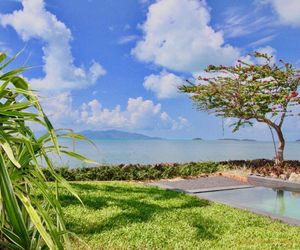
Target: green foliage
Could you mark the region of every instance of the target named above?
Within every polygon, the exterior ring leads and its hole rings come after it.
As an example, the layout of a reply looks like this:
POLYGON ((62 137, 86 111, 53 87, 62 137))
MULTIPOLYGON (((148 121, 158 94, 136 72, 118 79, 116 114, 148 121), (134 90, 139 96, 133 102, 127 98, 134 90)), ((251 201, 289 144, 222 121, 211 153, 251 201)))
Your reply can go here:
POLYGON ((194 94, 190 97, 196 104, 199 109, 215 113, 217 116, 238 118, 235 128, 236 131, 242 125, 251 123, 252 118, 261 121, 266 119, 279 117, 279 121, 283 115, 293 115, 291 107, 299 104, 300 99, 297 92, 300 81, 300 77, 299 70, 295 69, 291 64, 282 62, 283 66, 279 66, 271 63, 272 57, 265 54, 255 53, 255 58, 264 59, 262 64, 251 64, 240 60, 238 65, 228 67, 211 65, 205 70, 218 76, 208 78, 198 77, 207 84, 192 84, 180 86, 180 90, 185 93, 189 93, 194 94))
MULTIPOLYGON (((57 142, 57 136, 49 120, 45 115, 36 95, 30 88, 24 78, 18 75, 27 68, 21 68, 5 72, 6 68, 15 58, 15 57, 5 61, 6 57, 5 53, 0 53, 0 98, 0 123, 1 127, 0 134, 0 248, 19 249, 59 249, 70 248, 68 235, 65 227, 61 208, 56 191, 48 188, 45 176, 39 163, 42 161, 48 171, 48 175, 59 185, 65 188, 79 199, 79 198, 68 183, 59 175, 55 171, 51 161, 48 157, 48 152, 59 153, 60 147, 57 142), (45 128, 46 133, 38 139, 28 125, 28 123, 35 123, 45 128), (49 211, 54 211, 53 216, 50 216, 49 211)), ((83 160, 82 156, 72 155, 83 160)))
POLYGON ((233 131, 237 131, 241 126, 248 125, 253 125, 253 121, 263 122, 276 131, 280 143, 276 157, 281 165, 283 161, 284 139, 281 128, 286 117, 298 114, 293 112, 293 108, 300 104, 300 98, 297 91, 300 81, 300 71, 291 65, 280 60, 281 66, 272 62, 272 56, 256 52, 250 60, 262 63, 254 64, 239 60, 237 65, 233 66, 219 66, 209 65, 205 70, 213 77, 199 77, 200 84, 196 84, 190 83, 179 87, 181 92, 191 94, 191 99, 200 110, 215 114, 224 118, 236 118, 233 131))
POLYGON ((154 187, 121 182, 82 182, 72 184, 84 202, 85 207, 65 192, 60 193, 67 228, 72 229, 83 241, 73 238, 72 243, 73 249, 89 249, 87 245, 92 249, 210 249, 299 249, 300 241, 299 235, 300 228, 287 225, 263 216, 259 216, 245 211, 218 204, 212 203, 181 193, 164 190, 154 187))
MULTIPOLYGON (((145 165, 134 164, 111 166, 102 166, 90 168, 70 168, 64 167, 60 168, 56 168, 56 172, 62 176, 69 181, 87 181, 128 180, 142 180, 165 179, 178 177, 182 177, 197 176, 203 174, 208 174, 216 172, 222 169, 222 165, 216 162, 191 162, 184 164, 167 164, 145 165)), ((53 181, 54 179, 48 169, 44 169, 43 171, 48 181, 53 181)))

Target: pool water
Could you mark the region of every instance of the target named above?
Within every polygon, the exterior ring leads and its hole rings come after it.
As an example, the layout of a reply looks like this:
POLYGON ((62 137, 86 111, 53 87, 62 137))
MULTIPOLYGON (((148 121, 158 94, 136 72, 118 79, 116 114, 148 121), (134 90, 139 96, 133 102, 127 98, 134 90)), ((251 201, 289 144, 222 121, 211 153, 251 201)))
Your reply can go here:
POLYGON ((252 187, 254 188, 249 188, 233 190, 219 191, 201 193, 195 194, 199 197, 226 204, 236 207, 243 208, 257 212, 262 212, 279 219, 284 219, 284 217, 292 219, 295 219, 295 224, 300 224, 300 192, 293 192, 281 190, 274 190, 270 188, 258 187, 252 187))

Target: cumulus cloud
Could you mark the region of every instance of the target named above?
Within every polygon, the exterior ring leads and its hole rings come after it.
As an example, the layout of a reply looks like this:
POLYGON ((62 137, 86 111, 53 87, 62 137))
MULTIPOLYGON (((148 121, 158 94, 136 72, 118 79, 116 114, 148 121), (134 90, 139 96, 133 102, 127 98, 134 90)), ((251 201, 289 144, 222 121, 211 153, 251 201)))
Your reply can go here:
POLYGON ((267 0, 267 2, 271 4, 274 9, 277 13, 281 22, 288 25, 295 26, 300 26, 300 14, 299 16, 300 10, 300 1, 298 0, 267 0))
POLYGON ((22 0, 21 2, 23 7, 21 10, 17 10, 10 14, 0 14, 0 21, 3 26, 12 26, 21 37, 23 41, 28 41, 31 39, 41 39, 45 44, 43 48, 43 59, 44 63, 43 68, 45 75, 43 78, 39 78, 31 79, 30 81, 34 89, 67 89, 82 88, 87 86, 96 82, 98 78, 106 73, 105 69, 97 62, 92 62, 89 69, 75 66, 71 50, 70 42, 72 39, 72 35, 70 29, 62 22, 58 20, 56 16, 45 9, 45 4, 43 0, 22 0))
POLYGON ((184 80, 181 78, 172 73, 168 73, 168 72, 164 70, 159 73, 161 74, 153 74, 149 75, 144 78, 144 82, 143 84, 146 89, 154 92, 158 98, 169 98, 178 96, 178 86, 183 84, 184 80))
POLYGON ((52 94, 42 95, 40 97, 41 103, 44 108, 45 113, 49 116, 50 120, 58 127, 62 128, 63 127, 69 127, 72 123, 74 126, 77 122, 79 117, 79 111, 73 108, 73 99, 71 93, 68 91, 64 92, 62 92, 58 94, 50 93, 52 94))
POLYGON ((147 62, 151 62, 169 69, 184 72, 194 72, 200 70, 209 64, 232 64, 235 59, 239 56, 239 50, 232 46, 225 44, 222 32, 217 32, 209 25, 210 19, 210 15, 204 1, 192 0, 160 0, 149 6, 146 20, 141 26, 144 34, 143 39, 137 43, 135 48, 132 50, 132 54, 141 61, 147 62))
POLYGON ((133 98, 129 98, 125 109, 123 111, 120 105, 118 105, 114 108, 110 109, 106 108, 96 99, 90 101, 81 105, 78 109, 73 107, 73 99, 71 93, 67 91, 51 97, 41 97, 42 103, 45 108, 45 112, 50 118, 56 128, 67 127, 72 123, 72 128, 77 130, 86 129, 109 129, 113 128, 117 129, 138 130, 165 129, 179 130, 189 126, 188 120, 183 117, 178 117, 176 120, 169 116, 169 114, 162 110, 161 104, 156 104, 150 100, 145 100, 141 97, 133 98))
POLYGON ((141 96, 136 98, 129 98, 126 109, 123 111, 119 105, 114 108, 110 110, 106 108, 102 107, 99 101, 95 99, 88 103, 84 103, 81 107, 80 120, 84 121, 89 127, 94 128, 125 128, 129 130, 145 130, 157 128, 164 129, 181 129, 188 125, 188 121, 184 118, 180 117, 176 120, 171 118, 167 113, 161 110, 161 104, 155 104, 150 100, 144 100, 141 96))

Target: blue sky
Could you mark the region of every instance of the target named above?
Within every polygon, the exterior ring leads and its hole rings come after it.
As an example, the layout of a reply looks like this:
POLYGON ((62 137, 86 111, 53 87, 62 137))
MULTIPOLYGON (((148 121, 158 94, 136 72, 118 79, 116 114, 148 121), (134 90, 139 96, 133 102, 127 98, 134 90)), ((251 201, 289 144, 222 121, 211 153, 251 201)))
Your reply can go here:
MULTIPOLYGON (((201 137, 207 139, 223 138, 222 121, 210 115, 196 111, 188 97, 177 93, 177 86, 183 83, 187 78, 192 79, 202 73, 205 66, 209 64, 233 64, 238 59, 247 59, 247 53, 258 50, 273 54, 276 59, 283 59, 300 67, 300 49, 298 41, 300 36, 300 0, 281 0, 245 1, 231 0, 226 1, 212 0, 203 1, 193 0, 103 0, 99 1, 91 0, 62 1, 58 0, 5 0, 0 2, 0 49, 12 55, 25 48, 15 66, 26 64, 34 67, 26 72, 25 76, 32 84, 32 88, 38 90, 45 109, 56 127, 71 127, 78 131, 86 129, 100 130, 107 129, 116 129, 139 132, 150 135, 177 138, 201 137)), ((257 124, 252 128, 245 128, 233 135, 229 128, 225 128, 225 137, 252 138, 268 140, 271 136, 263 124, 257 124)), ((289 119, 284 127, 288 140, 300 139, 300 119, 289 119)), ((225 125, 229 125, 230 120, 224 120, 225 125)))

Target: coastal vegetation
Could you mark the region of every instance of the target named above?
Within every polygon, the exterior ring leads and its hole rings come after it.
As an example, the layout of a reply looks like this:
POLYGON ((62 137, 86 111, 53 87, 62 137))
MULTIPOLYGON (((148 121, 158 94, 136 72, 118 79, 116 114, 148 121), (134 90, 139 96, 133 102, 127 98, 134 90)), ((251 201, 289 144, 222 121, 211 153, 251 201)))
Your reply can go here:
POLYGON ((284 160, 285 138, 282 129, 285 119, 290 116, 298 115, 294 107, 300 104, 300 99, 297 90, 300 83, 300 71, 291 64, 280 60, 280 64, 275 63, 273 57, 267 54, 256 52, 252 58, 246 61, 240 59, 235 66, 209 65, 205 70, 210 77, 199 77, 200 83, 189 83, 178 88, 181 92, 190 94, 190 97, 199 110, 215 114, 216 116, 224 118, 234 118, 235 122, 232 124, 234 132, 246 125, 253 126, 254 122, 258 122, 265 123, 270 129, 274 141, 273 131, 276 134, 279 141, 275 157, 275 164, 278 166, 283 166, 284 160))
MULTIPOLYGON (((133 164, 107 165, 95 167, 74 168, 70 168, 66 167, 56 168, 57 173, 62 176, 69 181, 99 181, 122 180, 136 180, 141 181, 145 180, 166 179, 181 177, 185 178, 195 176, 205 175, 214 173, 221 170, 223 167, 223 165, 216 162, 192 162, 188 163, 181 164, 177 163, 166 163, 150 165, 133 164)), ((53 181, 54 180, 49 170, 45 169, 43 172, 49 181, 53 181)))
MULTIPOLYGON (((236 160, 216 162, 200 162, 178 163, 163 163, 150 165, 134 164, 104 165, 93 167, 83 167, 71 168, 66 166, 55 168, 55 171, 65 179, 69 181, 115 181, 119 180, 128 181, 140 181, 179 178, 204 177, 208 175, 226 171, 236 171, 247 174, 253 173, 265 176, 271 176, 279 178, 287 179, 291 173, 300 173, 300 161, 285 161, 283 167, 274 166, 275 161, 266 159, 257 159, 255 160, 236 160)), ((53 181, 54 179, 48 169, 42 169, 48 181, 53 181)))

